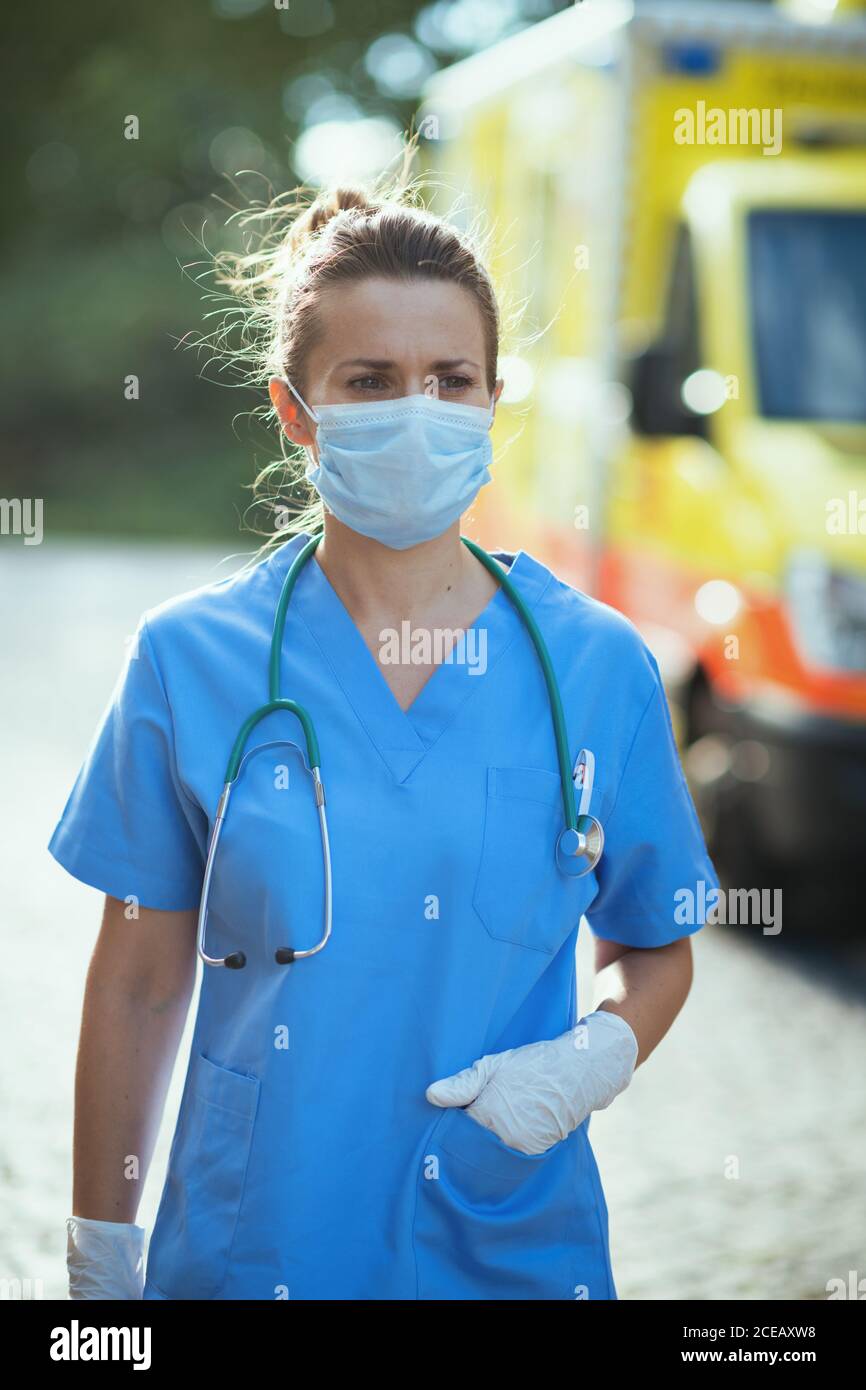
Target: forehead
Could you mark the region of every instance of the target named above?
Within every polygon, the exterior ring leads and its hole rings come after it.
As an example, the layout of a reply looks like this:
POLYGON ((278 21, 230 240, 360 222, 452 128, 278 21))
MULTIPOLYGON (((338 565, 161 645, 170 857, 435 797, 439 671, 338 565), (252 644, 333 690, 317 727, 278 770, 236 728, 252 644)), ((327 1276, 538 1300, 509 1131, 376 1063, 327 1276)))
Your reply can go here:
POLYGON ((468 358, 484 362, 484 332, 480 307, 471 292, 453 282, 430 280, 403 282, 380 278, 372 278, 348 285, 331 285, 320 295, 317 308, 319 334, 310 354, 310 367, 316 371, 338 350, 341 358, 363 357, 409 363, 423 363, 443 358, 468 358))

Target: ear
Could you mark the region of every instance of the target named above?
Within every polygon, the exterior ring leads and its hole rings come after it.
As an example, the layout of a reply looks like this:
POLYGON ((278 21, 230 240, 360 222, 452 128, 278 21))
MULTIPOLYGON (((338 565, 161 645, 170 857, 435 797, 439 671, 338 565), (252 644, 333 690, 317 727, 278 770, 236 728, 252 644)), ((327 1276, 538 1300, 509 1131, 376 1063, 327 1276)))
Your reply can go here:
POLYGON ((283 430, 292 442, 303 447, 312 447, 316 434, 310 429, 307 417, 284 382, 279 377, 270 377, 268 385, 270 400, 279 417, 283 430))
POLYGON ((498 377, 496 380, 494 391, 494 407, 497 405, 504 386, 504 378, 498 377))

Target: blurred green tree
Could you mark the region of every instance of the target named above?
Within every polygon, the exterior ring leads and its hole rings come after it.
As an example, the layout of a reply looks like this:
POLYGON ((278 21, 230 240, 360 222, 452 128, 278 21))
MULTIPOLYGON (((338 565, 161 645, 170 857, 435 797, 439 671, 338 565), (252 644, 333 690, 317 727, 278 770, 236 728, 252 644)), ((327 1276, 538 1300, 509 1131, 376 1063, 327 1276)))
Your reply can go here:
MULTIPOLYGON (((178 344, 206 329, 204 294, 211 281, 194 282, 212 252, 226 243, 225 217, 239 199, 232 182, 254 197, 293 187, 321 163, 324 123, 389 120, 397 130, 409 125, 424 78, 437 67, 566 6, 567 0, 218 0, 152 0, 142 5, 118 5, 116 0, 14 5, 4 16, 3 101, 7 180, 0 221, 4 249, 2 367, 7 390, 0 430, 0 495, 43 497, 48 532, 70 529, 119 534, 236 535, 254 472, 277 452, 273 437, 251 425, 247 414, 261 398, 247 388, 224 390, 218 370, 178 344)), ((375 152, 370 125, 360 147, 375 152)))

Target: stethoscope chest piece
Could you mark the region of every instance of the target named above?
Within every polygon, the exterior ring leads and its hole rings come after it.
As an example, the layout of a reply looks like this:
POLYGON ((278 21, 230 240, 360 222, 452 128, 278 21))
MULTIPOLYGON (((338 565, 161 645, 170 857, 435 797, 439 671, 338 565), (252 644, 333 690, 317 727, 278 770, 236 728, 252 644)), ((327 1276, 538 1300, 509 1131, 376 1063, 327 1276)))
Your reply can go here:
POLYGON ((604 843, 604 833, 601 824, 594 816, 580 814, 577 818, 577 829, 567 828, 560 834, 556 849, 557 866, 568 876, 579 877, 586 875, 596 867, 602 855, 604 843))
POLYGON ((559 869, 569 877, 582 877, 592 871, 600 860, 604 845, 604 833, 600 822, 588 812, 594 784, 595 762, 594 755, 590 749, 581 749, 576 759, 572 776, 575 783, 580 789, 580 801, 575 828, 569 827, 562 831, 557 842, 556 858, 559 869))

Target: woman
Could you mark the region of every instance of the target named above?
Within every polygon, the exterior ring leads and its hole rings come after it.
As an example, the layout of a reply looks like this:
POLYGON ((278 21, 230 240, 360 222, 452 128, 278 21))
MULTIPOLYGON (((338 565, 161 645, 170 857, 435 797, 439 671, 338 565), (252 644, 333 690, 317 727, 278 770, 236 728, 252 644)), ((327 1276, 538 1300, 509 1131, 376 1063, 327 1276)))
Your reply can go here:
POLYGON ((304 450, 324 518, 289 538, 281 531, 259 564, 150 609, 49 847, 60 864, 107 896, 88 984, 77 1072, 73 1213, 68 1223, 71 1297, 170 1299, 615 1299, 604 1196, 587 1132, 591 1111, 608 1106, 669 1029, 691 986, 691 931, 675 921, 676 890, 716 882, 677 756, 658 666, 634 627, 619 613, 568 586, 525 551, 488 558, 461 542, 460 518, 489 478, 490 428, 498 395, 499 316, 490 280, 467 238, 404 200, 342 190, 317 200, 264 255, 243 261, 238 285, 268 336, 269 394, 287 439, 304 450), (193 984, 198 926, 205 971, 182 1101, 144 1279, 137 1205, 193 984), (578 1017, 575 994, 575 938, 584 913, 597 939, 597 968, 617 965, 599 1008, 578 1017), (281 593, 285 628, 271 640, 281 593))

